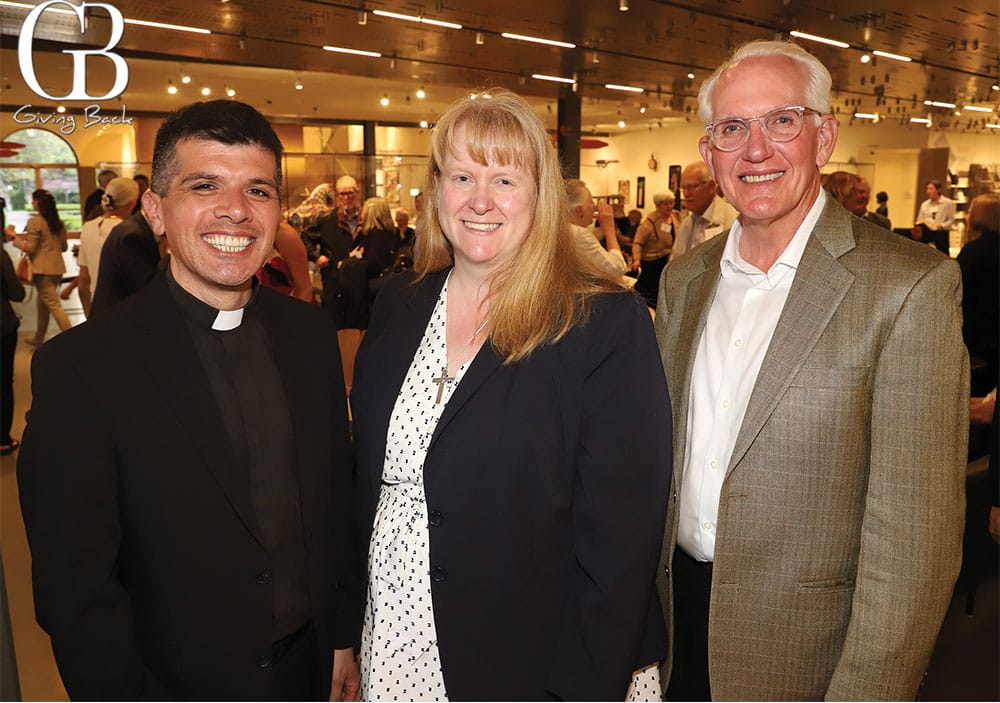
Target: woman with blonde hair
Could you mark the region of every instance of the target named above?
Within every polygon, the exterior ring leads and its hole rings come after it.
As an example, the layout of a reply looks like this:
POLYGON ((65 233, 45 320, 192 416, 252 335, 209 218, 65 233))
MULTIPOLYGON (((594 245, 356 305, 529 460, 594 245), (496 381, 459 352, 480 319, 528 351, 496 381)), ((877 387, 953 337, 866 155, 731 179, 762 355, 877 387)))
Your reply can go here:
POLYGON ((45 342, 50 316, 55 320, 61 332, 72 326, 68 316, 61 304, 58 293, 58 288, 66 271, 63 253, 68 249, 68 235, 65 225, 59 217, 54 197, 46 190, 40 189, 32 192, 32 204, 37 214, 31 216, 25 226, 25 233, 16 236, 13 224, 6 228, 7 237, 15 237, 14 245, 26 253, 30 260, 32 275, 32 284, 37 292, 37 325, 34 337, 25 340, 29 345, 38 346, 45 342))
POLYGON ((364 259, 366 263, 368 279, 373 282, 392 268, 398 244, 398 238, 389 206, 385 198, 372 196, 363 203, 359 219, 360 236, 363 237, 364 259))
MULTIPOLYGON (((412 275, 393 277, 380 294, 358 359, 352 405, 358 454, 358 502, 368 563, 368 594, 362 641, 362 694, 367 699, 468 700, 624 700, 635 670, 652 665, 666 653, 665 629, 654 583, 671 472, 670 403, 646 305, 576 253, 558 158, 543 124, 523 99, 503 89, 461 98, 446 111, 434 129, 425 190, 426 202, 412 275), (648 381, 636 388, 619 381, 637 375, 648 381)), ((658 701, 654 666, 639 677, 658 701)))

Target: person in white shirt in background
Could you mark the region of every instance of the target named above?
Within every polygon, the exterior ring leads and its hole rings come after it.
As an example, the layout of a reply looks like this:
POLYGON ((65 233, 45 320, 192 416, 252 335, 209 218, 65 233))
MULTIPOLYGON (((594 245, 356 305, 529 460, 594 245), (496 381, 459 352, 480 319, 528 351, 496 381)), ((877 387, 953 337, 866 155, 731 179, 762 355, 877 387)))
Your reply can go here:
POLYGON ((681 188, 685 208, 690 211, 682 222, 671 255, 674 259, 703 242, 729 229, 739 213, 718 194, 718 186, 704 161, 698 161, 687 165, 681 173, 681 188))
POLYGON ((943 196, 943 183, 938 180, 930 180, 926 185, 927 199, 921 204, 914 227, 914 239, 934 244, 944 255, 949 255, 949 231, 955 219, 956 209, 955 201, 943 196))
POLYGON ((107 184, 101 199, 103 214, 84 223, 81 231, 78 258, 79 267, 78 290, 85 315, 89 318, 91 310, 91 302, 97 284, 101 252, 105 241, 113 228, 125 218, 130 216, 138 200, 139 186, 132 178, 116 177, 107 184))
POLYGON ((592 194, 583 180, 571 179, 566 181, 566 187, 570 211, 571 228, 576 236, 574 240, 581 255, 596 262, 609 273, 620 277, 620 282, 623 287, 630 287, 630 283, 634 285, 634 279, 624 277, 627 266, 619 244, 611 206, 606 202, 595 203, 592 194), (601 245, 594 233, 590 228, 594 221, 595 214, 607 248, 601 245))

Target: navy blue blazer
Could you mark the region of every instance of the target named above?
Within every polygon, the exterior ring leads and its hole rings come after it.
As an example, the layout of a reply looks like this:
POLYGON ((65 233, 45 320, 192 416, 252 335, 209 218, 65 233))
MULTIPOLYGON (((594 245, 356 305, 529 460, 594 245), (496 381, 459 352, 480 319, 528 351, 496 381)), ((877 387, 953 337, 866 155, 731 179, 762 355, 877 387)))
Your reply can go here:
MULTIPOLYGON (((507 366, 488 342, 483 346, 450 398, 431 441, 423 470, 429 520, 433 607, 446 691, 451 700, 623 700, 633 669, 664 657, 666 640, 654 577, 671 475, 671 408, 649 314, 637 296, 624 292, 593 297, 588 318, 557 343, 544 346, 520 363, 507 366)), ((411 286, 408 278, 396 278, 381 294, 357 359, 352 403, 358 460, 358 506, 365 551, 377 503, 389 420, 397 396, 447 275, 445 270, 411 286)))

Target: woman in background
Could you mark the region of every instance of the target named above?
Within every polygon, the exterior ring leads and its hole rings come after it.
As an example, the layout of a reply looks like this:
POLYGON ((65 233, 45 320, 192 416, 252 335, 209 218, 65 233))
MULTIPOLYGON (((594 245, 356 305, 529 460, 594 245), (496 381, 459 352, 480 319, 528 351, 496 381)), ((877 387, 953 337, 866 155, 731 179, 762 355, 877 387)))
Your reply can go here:
POLYGON ((364 253, 370 289, 374 296, 383 281, 383 276, 391 273, 399 243, 399 239, 387 201, 381 197, 371 197, 364 202, 359 219, 359 226, 363 239, 364 253))
MULTIPOLYGON (((666 652, 665 630, 654 582, 671 473, 670 403, 646 305, 576 253, 557 155, 543 124, 524 100, 504 89, 459 99, 436 123, 426 181, 426 209, 417 240, 413 275, 393 277, 380 294, 358 358, 352 404, 358 455, 358 506, 369 557, 368 597, 361 651, 362 696, 370 700, 624 700, 634 670, 655 664, 666 652), (637 374, 648 381, 635 388, 620 381, 637 374)), ((660 700, 654 665, 640 675, 643 695, 660 700)))
MULTIPOLYGON (((55 319, 60 331, 71 328, 71 323, 59 300, 58 287, 66 270, 62 255, 68 248, 68 237, 66 227, 59 217, 54 198, 48 190, 40 189, 32 192, 32 204, 37 214, 30 218, 25 227, 25 232, 14 239, 15 246, 28 254, 31 263, 32 283, 37 292, 37 327, 34 337, 27 339, 26 343, 37 346, 45 342, 50 315, 55 319)), ((8 236, 15 236, 13 225, 7 225, 8 236)))

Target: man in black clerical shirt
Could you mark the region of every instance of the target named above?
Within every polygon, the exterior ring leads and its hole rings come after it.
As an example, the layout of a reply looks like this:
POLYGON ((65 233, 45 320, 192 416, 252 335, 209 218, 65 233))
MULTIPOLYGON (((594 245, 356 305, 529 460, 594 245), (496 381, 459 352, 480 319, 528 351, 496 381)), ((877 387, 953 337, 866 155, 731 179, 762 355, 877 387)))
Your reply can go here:
POLYGON ((153 232, 166 235, 172 252, 168 270, 126 301, 35 353, 32 369, 33 402, 18 464, 20 496, 32 554, 37 618, 49 635, 67 691, 73 699, 334 700, 354 698, 359 686, 353 650, 360 627, 360 581, 353 556, 349 442, 336 330, 329 316, 311 306, 254 285, 254 274, 271 250, 280 217, 281 143, 266 120, 250 106, 232 100, 192 104, 168 117, 157 133, 151 186, 142 203, 153 232), (91 410, 69 425, 62 422, 65 388, 73 386, 88 399, 91 410), (300 364, 302 358, 327 360, 321 368, 300 364))

